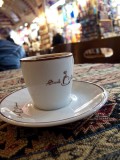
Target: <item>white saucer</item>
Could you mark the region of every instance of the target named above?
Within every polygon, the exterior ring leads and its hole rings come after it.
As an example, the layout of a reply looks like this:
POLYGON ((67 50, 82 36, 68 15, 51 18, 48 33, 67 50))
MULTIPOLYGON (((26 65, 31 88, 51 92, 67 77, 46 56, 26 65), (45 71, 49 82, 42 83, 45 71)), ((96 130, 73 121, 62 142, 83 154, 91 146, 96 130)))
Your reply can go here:
POLYGON ((20 90, 11 94, 2 100, 1 104, 0 105, 0 117, 3 121, 16 125, 30 127, 44 127, 60 125, 76 121, 86 117, 92 114, 98 110, 104 105, 107 100, 108 96, 107 92, 101 87, 95 84, 87 82, 75 81, 73 81, 73 83, 72 96, 71 94, 72 99, 71 103, 67 106, 63 108, 55 110, 50 111, 46 111, 40 110, 36 108, 32 105, 32 101, 27 89, 28 88, 22 89, 20 90))

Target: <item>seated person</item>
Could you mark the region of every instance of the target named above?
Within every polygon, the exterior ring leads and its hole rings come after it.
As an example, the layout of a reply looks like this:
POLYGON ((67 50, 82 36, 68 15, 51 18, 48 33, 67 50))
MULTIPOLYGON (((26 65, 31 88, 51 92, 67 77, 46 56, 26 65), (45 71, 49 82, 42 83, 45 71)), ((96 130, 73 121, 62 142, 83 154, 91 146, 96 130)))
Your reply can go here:
POLYGON ((64 40, 63 36, 59 33, 58 34, 57 30, 53 30, 53 35, 52 46, 55 46, 60 44, 64 44, 64 40))
POLYGON ((22 45, 26 53, 26 56, 29 56, 29 46, 27 42, 24 42, 23 45, 22 45))
POLYGON ((12 69, 16 69, 20 68, 20 59, 27 56, 26 55, 26 54, 23 48, 20 46, 14 43, 14 41, 9 40, 8 36, 9 38, 10 36, 10 29, 6 28, 0 28, 0 71, 2 71, 12 69))

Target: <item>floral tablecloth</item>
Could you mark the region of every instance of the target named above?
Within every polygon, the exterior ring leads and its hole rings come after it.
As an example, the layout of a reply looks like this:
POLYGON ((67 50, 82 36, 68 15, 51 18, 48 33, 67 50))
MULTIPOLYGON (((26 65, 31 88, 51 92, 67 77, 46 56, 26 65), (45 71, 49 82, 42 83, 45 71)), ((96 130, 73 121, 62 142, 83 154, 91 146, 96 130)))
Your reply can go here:
MULTIPOLYGON (((47 128, 31 128, 15 126, 2 121, 0 121, 0 160, 4 160, 8 159, 13 160, 76 160, 120 160, 120 64, 84 64, 80 65, 74 65, 74 79, 79 80, 93 82, 104 87, 109 93, 109 97, 107 103, 97 112, 93 115, 82 120, 76 121, 76 122, 60 126, 53 127, 47 128)), ((25 85, 21 70, 12 70, 10 71, 0 72, 0 100, 11 93, 25 87, 25 85)))

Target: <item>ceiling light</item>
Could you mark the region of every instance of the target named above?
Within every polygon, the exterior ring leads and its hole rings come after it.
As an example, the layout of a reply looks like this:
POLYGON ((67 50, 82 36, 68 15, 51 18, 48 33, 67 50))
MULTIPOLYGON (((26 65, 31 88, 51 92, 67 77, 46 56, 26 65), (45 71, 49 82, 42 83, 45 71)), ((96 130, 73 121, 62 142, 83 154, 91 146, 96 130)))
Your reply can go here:
POLYGON ((4 1, 2 0, 0 0, 0 7, 2 7, 4 3, 4 1))

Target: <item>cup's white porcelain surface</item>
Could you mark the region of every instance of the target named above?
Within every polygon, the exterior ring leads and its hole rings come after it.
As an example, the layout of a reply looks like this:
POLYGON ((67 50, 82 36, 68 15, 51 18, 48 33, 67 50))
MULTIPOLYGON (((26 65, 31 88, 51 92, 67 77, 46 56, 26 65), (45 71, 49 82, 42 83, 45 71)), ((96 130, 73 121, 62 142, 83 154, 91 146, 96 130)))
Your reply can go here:
POLYGON ((36 107, 45 110, 51 110, 60 108, 66 106, 71 101, 70 97, 72 85, 73 65, 73 58, 72 53, 59 53, 55 54, 43 55, 33 57, 29 57, 21 59, 21 64, 22 70, 26 85, 31 96, 33 100, 35 108, 36 107))

